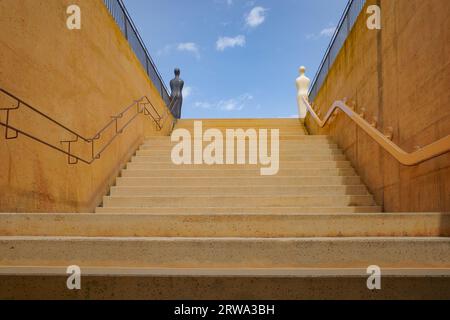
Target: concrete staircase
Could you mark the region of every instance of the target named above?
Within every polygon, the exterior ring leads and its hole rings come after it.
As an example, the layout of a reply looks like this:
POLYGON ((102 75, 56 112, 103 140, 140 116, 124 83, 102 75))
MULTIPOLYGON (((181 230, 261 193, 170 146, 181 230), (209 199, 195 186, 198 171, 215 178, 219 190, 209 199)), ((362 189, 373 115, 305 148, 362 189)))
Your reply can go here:
MULTIPOLYGON (((383 213, 341 150, 327 136, 309 136, 299 119, 223 119, 203 121, 203 128, 256 128, 280 128, 280 170, 276 176, 261 176, 258 165, 173 165, 170 156, 172 145, 169 137, 157 137, 144 141, 94 214, 0 214, 0 298, 102 298, 221 299, 378 298, 450 298, 450 215, 443 213, 383 213), (82 268, 82 291, 69 291, 66 287, 66 268, 71 264, 82 268), (369 291, 366 286, 366 267, 377 264, 382 270, 382 291, 369 291)), ((180 120, 175 128, 192 129, 193 120, 180 120)))

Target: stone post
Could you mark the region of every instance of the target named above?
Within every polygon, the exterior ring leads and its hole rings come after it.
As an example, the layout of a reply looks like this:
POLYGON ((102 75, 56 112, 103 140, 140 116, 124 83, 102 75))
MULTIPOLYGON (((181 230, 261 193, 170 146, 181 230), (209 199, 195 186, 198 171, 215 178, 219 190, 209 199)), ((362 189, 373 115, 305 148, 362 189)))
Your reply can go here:
POLYGON ((304 66, 301 66, 299 69, 300 76, 296 79, 297 91, 298 115, 299 114, 299 119, 303 119, 306 117, 307 111, 307 107, 304 101, 302 100, 304 96, 307 100, 308 98, 308 92, 310 84, 310 79, 304 75, 306 70, 304 66))

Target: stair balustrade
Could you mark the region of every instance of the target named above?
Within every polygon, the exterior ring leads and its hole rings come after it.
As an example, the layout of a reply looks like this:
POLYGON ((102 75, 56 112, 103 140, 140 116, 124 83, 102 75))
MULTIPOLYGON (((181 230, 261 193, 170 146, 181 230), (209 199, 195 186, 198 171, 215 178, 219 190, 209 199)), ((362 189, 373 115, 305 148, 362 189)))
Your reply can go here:
MULTIPOLYGON (((22 135, 47 146, 68 156, 68 164, 76 164, 80 162, 90 165, 96 160, 100 158, 103 152, 108 148, 118 135, 119 135, 141 114, 151 119, 154 123, 158 131, 162 129, 163 125, 162 121, 165 121, 169 115, 161 116, 148 97, 144 96, 134 101, 122 111, 116 115, 111 117, 111 120, 91 137, 86 137, 68 127, 19 98, 4 89, 0 88, 0 93, 14 101, 14 106, 8 108, 0 107, 0 112, 6 112, 5 122, 0 118, 0 125, 5 127, 5 140, 15 139, 22 135), (49 121, 61 129, 67 134, 71 135, 73 138, 69 140, 60 140, 60 145, 67 145, 67 148, 56 145, 39 137, 23 128, 19 128, 11 123, 11 112, 17 112, 22 108, 26 108, 43 119, 49 121), (78 143, 78 141, 90 145, 91 153, 89 157, 85 157, 75 154, 72 149, 74 143, 78 143), (100 140, 103 134, 110 128, 114 129, 113 135, 102 146, 99 150, 96 150, 96 142, 100 140), (131 117, 124 124, 120 125, 119 120, 129 113, 131 117)), ((171 109, 167 109, 169 113, 171 109)))
POLYGON ((347 105, 345 99, 335 101, 322 120, 310 104, 307 97, 303 96, 303 101, 315 122, 321 128, 330 123, 334 113, 336 110, 340 110, 345 114, 363 130, 385 150, 403 165, 411 166, 416 165, 446 153, 450 151, 450 134, 428 145, 421 147, 410 153, 404 150, 392 141, 392 128, 388 128, 388 133, 384 134, 376 128, 376 121, 372 119, 371 123, 367 122, 364 117, 364 112, 359 114, 352 108, 347 105))

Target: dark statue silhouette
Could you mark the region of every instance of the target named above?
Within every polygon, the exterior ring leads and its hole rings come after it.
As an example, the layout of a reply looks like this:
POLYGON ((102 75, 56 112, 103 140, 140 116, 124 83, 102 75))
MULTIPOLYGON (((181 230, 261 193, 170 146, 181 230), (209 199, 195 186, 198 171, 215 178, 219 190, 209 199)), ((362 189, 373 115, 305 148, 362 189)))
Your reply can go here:
POLYGON ((175 76, 175 78, 170 81, 171 94, 171 98, 176 100, 173 105, 172 108, 173 114, 177 120, 181 117, 181 109, 183 100, 182 91, 184 86, 184 82, 180 77, 180 70, 179 68, 175 68, 174 72, 175 76))

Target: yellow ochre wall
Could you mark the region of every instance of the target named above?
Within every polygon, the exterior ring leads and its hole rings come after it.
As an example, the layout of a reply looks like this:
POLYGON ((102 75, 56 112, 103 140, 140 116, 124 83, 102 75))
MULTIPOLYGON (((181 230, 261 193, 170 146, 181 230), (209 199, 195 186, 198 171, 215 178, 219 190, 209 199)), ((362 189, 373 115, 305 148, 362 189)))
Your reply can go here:
MULTIPOLYGON (((367 15, 364 10, 331 69, 327 79, 314 102, 324 115, 333 102, 345 97, 356 102, 357 111, 366 108, 366 119, 371 120, 375 115, 378 119, 378 129, 382 132, 386 132, 388 127, 394 127, 393 141, 408 152, 412 152, 416 146, 424 146, 450 134, 450 0, 371 0, 367 5, 380 3, 382 18, 382 30, 369 30, 366 26, 367 15)), ((306 125, 311 133, 332 135, 342 148, 375 196, 378 203, 384 205, 384 211, 450 211, 450 157, 449 153, 415 166, 409 167, 401 165, 380 147, 367 135, 341 113, 332 125, 323 129, 318 128, 311 117, 307 116, 306 125)))
MULTIPOLYGON (((151 83, 129 45, 101 0, 0 0, 0 86, 51 117, 84 136, 91 137, 109 121, 111 116, 116 115, 138 98, 147 95, 162 115, 166 108, 156 89, 151 83), (75 3, 81 7, 81 30, 70 30, 66 27, 67 7, 75 3)), ((110 146, 97 161, 90 165, 82 164, 68 165, 65 155, 23 136, 13 140, 4 140, 5 127, 0 127, 0 212, 92 212, 111 185, 119 171, 146 136, 167 134, 172 118, 166 121, 166 127, 161 131, 156 131, 154 123, 146 117, 140 115, 110 146)), ((22 107, 16 111, 11 111, 11 124, 20 128, 56 145, 61 141, 74 138, 49 122, 22 107)), ((74 145, 75 150, 88 159, 90 149, 82 143, 74 145)), ((12 107, 13 102, 0 93, 0 107, 12 107)), ((101 139, 100 146, 114 133, 110 129, 101 139)), ((6 113, 0 110, 0 120, 5 121, 6 113)))

